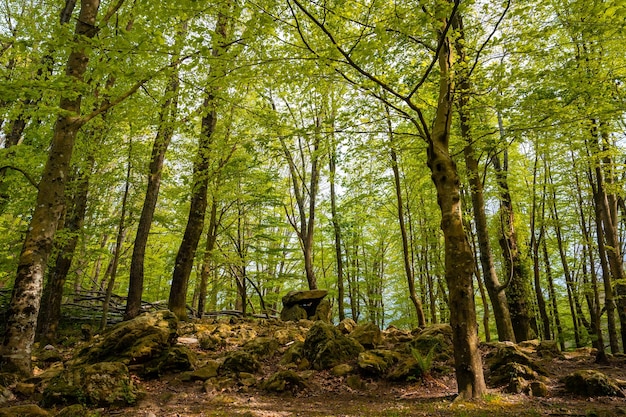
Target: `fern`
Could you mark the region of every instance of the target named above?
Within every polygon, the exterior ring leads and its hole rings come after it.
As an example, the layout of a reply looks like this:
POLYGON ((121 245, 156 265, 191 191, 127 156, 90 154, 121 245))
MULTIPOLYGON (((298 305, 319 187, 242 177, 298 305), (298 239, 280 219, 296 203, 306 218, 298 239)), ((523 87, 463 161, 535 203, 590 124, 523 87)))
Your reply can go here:
POLYGON ((435 350, 438 344, 434 344, 430 349, 426 355, 422 355, 419 349, 411 348, 411 352, 420 370, 422 375, 426 376, 430 374, 432 368, 435 350))

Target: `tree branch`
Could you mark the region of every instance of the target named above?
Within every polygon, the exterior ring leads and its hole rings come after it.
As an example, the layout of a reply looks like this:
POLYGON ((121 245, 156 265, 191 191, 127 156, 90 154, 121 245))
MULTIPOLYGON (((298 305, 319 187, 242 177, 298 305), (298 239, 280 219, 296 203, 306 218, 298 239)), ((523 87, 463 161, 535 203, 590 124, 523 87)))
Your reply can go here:
POLYGON ((38 190, 39 190, 39 186, 38 184, 29 173, 22 169, 18 167, 10 165, 2 165, 4 166, 0 166, 0 171, 6 170, 7 169, 11 169, 20 172, 30 183, 32 185, 38 190))

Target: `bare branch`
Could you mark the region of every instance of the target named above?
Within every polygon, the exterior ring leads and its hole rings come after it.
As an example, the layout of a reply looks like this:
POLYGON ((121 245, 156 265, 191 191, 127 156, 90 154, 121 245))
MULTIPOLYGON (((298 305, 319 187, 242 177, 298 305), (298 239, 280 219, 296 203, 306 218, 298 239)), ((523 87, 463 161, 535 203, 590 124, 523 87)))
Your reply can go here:
POLYGON ((467 76, 469 78, 475 69, 478 63, 481 54, 486 46, 490 41, 495 34, 499 26, 502 22, 504 18, 510 7, 511 2, 508 0, 506 6, 495 25, 492 31, 488 37, 479 49, 477 53, 472 67, 467 76))

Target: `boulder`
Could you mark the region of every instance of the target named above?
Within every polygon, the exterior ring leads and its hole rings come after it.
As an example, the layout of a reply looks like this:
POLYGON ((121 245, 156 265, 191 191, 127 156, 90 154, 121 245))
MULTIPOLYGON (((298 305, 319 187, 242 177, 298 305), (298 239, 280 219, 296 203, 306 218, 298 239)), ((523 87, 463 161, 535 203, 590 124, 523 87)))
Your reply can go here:
POLYGON ((348 334, 352 332, 357 326, 357 324, 354 320, 350 318, 347 318, 343 320, 337 325, 337 328, 344 334, 348 334))
POLYGON ((268 337, 260 337, 249 341, 244 344, 242 348, 246 351, 255 356, 260 358, 263 357, 268 357, 273 355, 277 352, 279 345, 278 341, 274 338, 268 337))
POLYGON ((354 370, 352 366, 348 364, 340 364, 338 365, 337 365, 331 369, 331 374, 334 376, 340 377, 345 376, 349 374, 354 370))
POLYGON ((367 348, 373 348, 382 344, 383 340, 382 333, 379 327, 375 324, 370 322, 365 324, 359 325, 350 333, 350 337, 354 338, 356 340, 363 346, 367 348))
POLYGON ((616 381, 601 372, 593 370, 580 370, 567 375, 564 380, 566 390, 575 394, 589 396, 600 396, 625 397, 624 392, 621 390, 616 381))
POLYGON ((294 393, 307 387, 305 380, 297 373, 291 370, 283 370, 275 373, 260 385, 260 388, 266 391, 273 392, 282 392, 289 391, 294 393))
POLYGON ((530 388, 529 394, 535 397, 547 397, 549 394, 549 390, 548 386, 544 383, 540 381, 533 381, 530 383, 529 390, 530 388))
POLYGON ((304 291, 291 291, 282 298, 283 308, 281 312, 281 319, 284 321, 296 321, 304 319, 319 320, 326 322, 330 322, 330 302, 322 302, 328 292, 325 290, 308 290, 304 291))
POLYGON ((219 368, 222 364, 220 362, 213 360, 209 360, 205 365, 199 368, 194 371, 185 374, 184 380, 195 381, 205 381, 211 378, 217 377, 219 368))
POLYGON ((139 373, 147 377, 157 377, 160 375, 167 373, 175 373, 187 371, 195 369, 197 363, 197 359, 195 354, 192 350, 185 346, 175 346, 167 349, 160 356, 145 364, 141 365, 132 365, 128 368, 132 370, 138 369, 139 373))
POLYGON ((410 352, 414 349, 423 356, 427 356, 432 349, 433 351, 434 359, 438 361, 444 362, 453 357, 452 330, 449 324, 434 324, 420 330, 416 336, 408 343, 408 351, 410 352))
POLYGON ((557 358, 563 358, 563 354, 561 352, 557 341, 548 340, 544 340, 539 343, 536 350, 537 355, 542 358, 552 359, 557 358))
POLYGON ((416 359, 412 356, 406 356, 401 358, 397 364, 388 372, 387 376, 390 380, 395 381, 408 381, 423 377, 423 371, 416 359))
POLYGON ((134 371, 141 375, 154 373, 154 369, 164 368, 162 362, 170 358, 169 350, 175 343, 177 339, 177 329, 178 321, 174 313, 166 310, 158 312, 142 314, 134 319, 120 323, 103 333, 99 338, 95 338, 91 344, 78 352, 75 359, 71 361, 70 365, 83 364, 92 364, 111 361, 120 362, 132 367, 134 371))
POLYGON ((514 379, 520 378, 527 381, 536 380, 538 376, 537 372, 533 370, 530 366, 521 364, 516 362, 509 362, 493 370, 490 376, 490 383, 495 386, 509 384, 514 379))
POLYGON ((490 354, 487 359, 486 362, 490 370, 493 372, 500 368, 512 363, 516 363, 530 367, 533 371, 546 376, 546 371, 538 364, 513 343, 509 342, 501 342, 496 345, 495 351, 490 354))
POLYGON ((134 404, 139 393, 132 380, 127 366, 120 362, 104 362, 100 363, 75 366, 64 371, 50 380, 43 393, 43 402, 45 406, 57 404, 65 405, 70 404, 80 404, 92 406, 120 406, 134 404))
POLYGON ((330 324, 318 321, 308 332, 302 348, 303 355, 316 370, 328 369, 345 362, 356 359, 359 353, 364 350, 363 346, 353 339, 342 334, 337 328, 330 324))
POLYGON ((260 369, 260 365, 256 358, 248 352, 242 350, 240 351, 235 351, 231 352, 225 357, 224 362, 219 369, 219 374, 235 374, 239 375, 241 373, 255 373, 260 369))
POLYGON ((376 376, 383 376, 390 369, 392 365, 398 362, 399 358, 399 354, 393 351, 381 349, 376 350, 369 350, 360 353, 358 357, 358 366, 365 373, 376 376))

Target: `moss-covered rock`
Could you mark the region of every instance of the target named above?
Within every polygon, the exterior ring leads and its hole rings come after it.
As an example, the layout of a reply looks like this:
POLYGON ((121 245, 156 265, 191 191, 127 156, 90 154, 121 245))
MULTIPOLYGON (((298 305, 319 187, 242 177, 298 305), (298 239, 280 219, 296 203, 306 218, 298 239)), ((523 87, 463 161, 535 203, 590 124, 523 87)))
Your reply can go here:
POLYGON ((493 370, 490 376, 490 381, 492 385, 496 386, 509 384, 512 379, 521 378, 527 381, 537 380, 538 373, 529 366, 515 362, 509 362, 493 370))
POLYGON ((57 376, 51 379, 43 394, 43 402, 45 406, 56 404, 64 405, 77 403, 92 406, 126 405, 135 403, 139 393, 131 378, 127 367, 122 362, 105 362, 101 363, 75 366, 65 370, 57 376))
POLYGON ((337 328, 344 334, 348 334, 352 332, 357 326, 357 324, 354 320, 350 318, 347 318, 343 320, 337 325, 337 328))
POLYGON ((21 405, 3 408, 0 408, 0 417, 48 417, 52 415, 45 410, 33 404, 27 405, 21 405))
POLYGON ((490 354, 487 359, 486 362, 490 370, 494 372, 499 368, 503 367, 512 363, 517 363, 529 367, 536 372, 543 375, 546 375, 546 371, 539 364, 526 354, 516 345, 510 342, 501 342, 496 345, 495 351, 490 354))
POLYGON ((338 377, 342 377, 347 375, 351 373, 354 369, 351 365, 347 364, 340 364, 331 368, 331 374, 338 377))
POLYGON ((423 375, 423 371, 416 359, 412 356, 403 356, 398 362, 398 363, 391 368, 387 374, 387 378, 393 381, 406 381, 421 378, 423 375))
POLYGON ((219 367, 221 366, 221 362, 213 360, 209 360, 205 365, 193 371, 186 373, 182 379, 186 381, 204 381, 218 376, 219 367))
POLYGON ((358 367, 364 372, 371 375, 380 376, 385 375, 390 368, 399 360, 399 354, 393 351, 381 349, 376 350, 369 350, 360 353, 358 357, 358 367))
POLYGON ((242 350, 240 351, 234 351, 229 353, 225 358, 223 363, 219 369, 219 374, 239 374, 243 372, 250 373, 256 373, 260 368, 260 364, 252 354, 242 350))
POLYGON ((135 370, 140 374, 147 377, 156 377, 168 373, 175 373, 187 371, 195 369, 197 362, 196 354, 190 349, 185 346, 175 346, 164 350, 160 356, 146 363, 129 367, 134 371, 135 370))
POLYGON ((357 358, 358 354, 364 350, 363 346, 353 339, 342 334, 337 328, 330 324, 322 322, 316 322, 310 329, 303 344, 303 356, 310 362, 314 369, 320 370, 332 368, 337 365, 357 358))
POLYGON ((350 337, 354 338, 356 340, 363 346, 367 348, 373 348, 382 344, 383 340, 382 333, 379 327, 375 324, 370 322, 365 324, 359 325, 350 333, 350 337))
POLYGON ((292 370, 283 370, 285 371, 280 371, 273 374, 265 381, 261 382, 260 388, 266 391, 273 392, 283 392, 287 391, 296 392, 308 387, 305 381, 299 374, 292 370))
POLYGON ((434 324, 420 330, 416 336, 409 343, 409 351, 414 348, 423 355, 428 354, 432 348, 436 354, 437 360, 445 361, 453 355, 452 334, 452 330, 449 324, 434 324))
POLYGON ((160 366, 159 362, 168 357, 170 347, 174 345, 177 338, 177 330, 178 320, 172 312, 166 310, 153 313, 145 313, 131 320, 120 323, 105 332, 91 344, 78 352, 71 364, 91 364, 110 361, 121 362, 134 368, 138 373, 142 373, 142 367, 136 365, 144 365, 149 372, 160 366), (156 360, 158 363, 150 363, 156 360))
POLYGON ((260 337, 247 342, 243 345, 243 349, 253 355, 260 358, 264 357, 268 357, 273 355, 277 352, 279 345, 278 341, 274 338, 270 337, 260 337))
POLYGON ((565 386, 568 391, 575 394, 589 396, 600 396, 625 397, 624 392, 621 390, 616 381, 601 372, 593 370, 581 370, 572 373, 564 377, 565 386))

